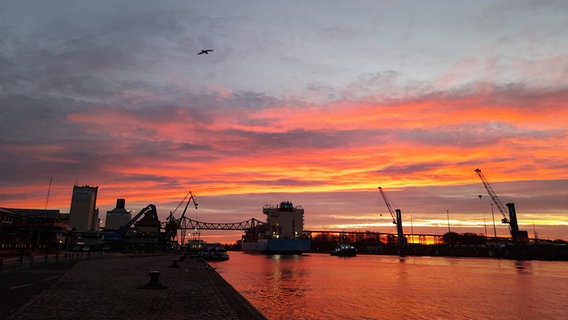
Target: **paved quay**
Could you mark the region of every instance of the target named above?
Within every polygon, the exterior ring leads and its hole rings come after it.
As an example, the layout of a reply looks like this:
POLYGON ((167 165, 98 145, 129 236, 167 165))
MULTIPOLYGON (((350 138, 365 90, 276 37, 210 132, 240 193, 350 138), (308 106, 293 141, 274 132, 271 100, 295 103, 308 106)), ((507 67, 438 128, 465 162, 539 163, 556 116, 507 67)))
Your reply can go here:
POLYGON ((86 319, 154 319, 158 320, 195 319, 267 319, 226 282, 220 275, 203 260, 190 258, 180 259, 180 255, 141 256, 106 255, 99 259, 81 261, 74 266, 54 284, 8 315, 7 319, 19 320, 36 319, 86 319), (154 271, 159 271, 159 277, 149 275, 154 271))

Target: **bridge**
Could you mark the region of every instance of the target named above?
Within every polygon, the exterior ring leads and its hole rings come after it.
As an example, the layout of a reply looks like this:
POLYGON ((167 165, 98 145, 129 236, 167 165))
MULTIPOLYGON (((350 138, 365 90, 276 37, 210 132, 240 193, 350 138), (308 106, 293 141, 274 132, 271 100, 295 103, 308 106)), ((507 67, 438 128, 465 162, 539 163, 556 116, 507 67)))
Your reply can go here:
MULTIPOLYGON (((187 230, 248 230, 256 227, 265 223, 254 218, 247 220, 239 222, 229 223, 221 223, 205 222, 191 219, 184 216, 176 221, 177 225, 173 231, 173 233, 170 233, 171 240, 174 240, 177 236, 179 230, 179 239, 184 245, 187 232, 187 230)), ((166 222, 164 229, 168 230, 166 222)))
POLYGON ((178 230, 247 230, 255 227, 258 225, 264 224, 265 223, 254 218, 244 221, 232 223, 219 223, 205 222, 194 220, 183 216, 179 224, 178 230))

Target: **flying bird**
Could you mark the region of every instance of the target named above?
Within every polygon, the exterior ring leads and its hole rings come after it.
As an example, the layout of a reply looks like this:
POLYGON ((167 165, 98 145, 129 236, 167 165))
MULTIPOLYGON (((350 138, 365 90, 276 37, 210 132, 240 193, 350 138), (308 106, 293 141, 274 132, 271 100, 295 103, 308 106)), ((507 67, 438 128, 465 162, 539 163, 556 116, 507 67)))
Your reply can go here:
POLYGON ((213 52, 215 50, 211 49, 203 49, 205 50, 201 50, 198 54, 198 55, 205 54, 209 54, 209 52, 213 52))

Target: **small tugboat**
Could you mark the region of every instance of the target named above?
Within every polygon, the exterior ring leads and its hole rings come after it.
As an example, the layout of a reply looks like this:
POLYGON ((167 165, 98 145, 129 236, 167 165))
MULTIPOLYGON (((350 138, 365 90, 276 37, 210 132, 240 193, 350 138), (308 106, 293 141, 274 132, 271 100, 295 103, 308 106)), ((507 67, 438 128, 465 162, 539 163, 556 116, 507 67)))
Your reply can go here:
POLYGON ((336 256, 347 257, 351 257, 356 256, 357 251, 355 247, 349 243, 345 242, 339 242, 337 246, 330 254, 331 255, 336 256))

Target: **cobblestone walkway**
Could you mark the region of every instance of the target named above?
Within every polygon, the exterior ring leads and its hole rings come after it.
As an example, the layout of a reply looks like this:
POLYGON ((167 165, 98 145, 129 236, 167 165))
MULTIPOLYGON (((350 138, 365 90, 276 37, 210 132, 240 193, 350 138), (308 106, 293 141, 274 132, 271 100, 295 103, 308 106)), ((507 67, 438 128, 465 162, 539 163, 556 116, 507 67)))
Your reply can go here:
POLYGON ((9 315, 8 319, 18 320, 37 319, 94 319, 162 319, 166 320, 185 319, 266 319, 223 279, 205 261, 187 258, 182 261, 177 261, 177 267, 172 267, 179 256, 169 256, 143 257, 111 256, 96 260, 82 261, 76 265, 55 284, 9 315), (159 284, 168 288, 156 289, 141 289, 151 284, 149 271, 159 271, 159 284))

